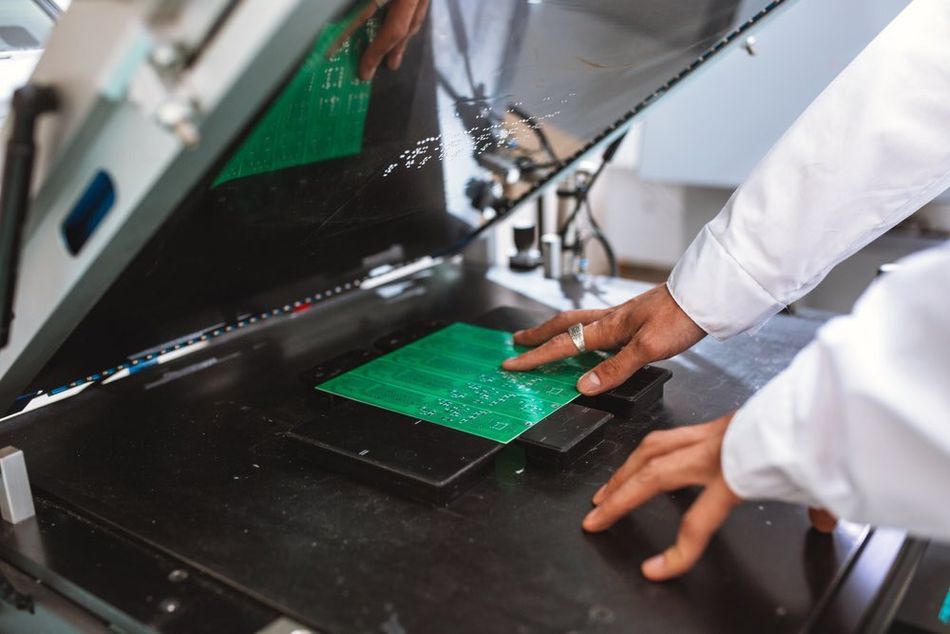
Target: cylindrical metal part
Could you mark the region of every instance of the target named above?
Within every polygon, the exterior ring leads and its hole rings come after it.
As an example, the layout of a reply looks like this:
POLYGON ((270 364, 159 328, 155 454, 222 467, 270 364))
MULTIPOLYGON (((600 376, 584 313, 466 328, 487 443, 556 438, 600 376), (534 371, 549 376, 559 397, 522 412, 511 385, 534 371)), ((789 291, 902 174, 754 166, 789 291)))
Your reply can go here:
POLYGON ((558 279, 562 276, 562 246, 559 234, 546 234, 541 237, 541 249, 545 278, 558 279))

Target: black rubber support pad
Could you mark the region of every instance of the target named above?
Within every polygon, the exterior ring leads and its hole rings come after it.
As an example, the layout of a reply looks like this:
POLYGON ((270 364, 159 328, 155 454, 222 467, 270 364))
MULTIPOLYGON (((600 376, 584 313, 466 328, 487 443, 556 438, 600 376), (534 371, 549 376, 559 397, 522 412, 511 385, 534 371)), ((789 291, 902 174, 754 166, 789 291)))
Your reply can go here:
POLYGON ((448 325, 447 322, 431 320, 427 321, 414 322, 383 337, 374 342, 374 347, 383 352, 389 352, 409 344, 448 325))
POLYGON ((605 433, 605 425, 613 419, 612 415, 601 411, 578 405, 574 402, 547 417, 513 441, 524 448, 528 463, 560 469, 565 468, 602 441, 605 433))
POLYGON ((637 412, 644 411, 662 399, 664 388, 664 384, 672 378, 672 372, 667 369, 654 366, 645 366, 624 383, 616 388, 604 394, 594 397, 581 396, 574 403, 581 405, 609 412, 621 418, 628 418, 637 412))
POLYGON ((314 397, 322 401, 314 419, 287 433, 289 444, 298 454, 315 461, 322 466, 396 493, 435 504, 446 504, 474 483, 492 464, 492 457, 505 446, 496 442, 339 397, 320 394, 314 397))
POLYGON ((337 356, 303 372, 299 376, 300 381, 310 388, 363 364, 379 356, 378 352, 370 350, 355 349, 337 356))

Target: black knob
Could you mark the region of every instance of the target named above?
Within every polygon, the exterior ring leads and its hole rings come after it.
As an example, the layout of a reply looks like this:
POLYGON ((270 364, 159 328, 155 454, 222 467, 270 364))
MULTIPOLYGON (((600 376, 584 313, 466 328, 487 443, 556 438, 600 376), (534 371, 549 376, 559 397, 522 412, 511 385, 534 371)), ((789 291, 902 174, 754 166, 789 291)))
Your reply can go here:
POLYGON ((535 229, 534 225, 513 226, 513 237, 515 246, 518 252, 523 252, 532 248, 535 242, 535 229))

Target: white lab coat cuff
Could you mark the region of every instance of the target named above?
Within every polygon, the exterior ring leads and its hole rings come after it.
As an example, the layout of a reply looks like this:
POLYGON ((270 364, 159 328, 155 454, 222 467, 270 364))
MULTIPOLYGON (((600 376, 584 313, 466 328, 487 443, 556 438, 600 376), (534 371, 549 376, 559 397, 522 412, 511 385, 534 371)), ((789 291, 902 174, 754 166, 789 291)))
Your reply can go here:
POLYGON ((784 308, 783 304, 770 295, 723 246, 707 226, 701 231, 672 271, 667 284, 673 298, 694 322, 709 334, 720 341, 762 325, 769 318, 784 308))
POLYGON ((786 373, 778 376, 752 397, 734 416, 726 432, 721 451, 721 463, 726 483, 735 494, 744 499, 767 499, 817 506, 821 506, 795 477, 798 460, 796 456, 794 406, 790 377, 786 373))

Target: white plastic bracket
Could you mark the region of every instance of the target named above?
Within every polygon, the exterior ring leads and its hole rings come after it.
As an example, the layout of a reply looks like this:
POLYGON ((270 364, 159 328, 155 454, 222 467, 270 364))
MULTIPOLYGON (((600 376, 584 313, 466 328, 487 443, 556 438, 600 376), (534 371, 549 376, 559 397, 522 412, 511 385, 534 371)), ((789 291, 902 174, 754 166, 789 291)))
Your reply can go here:
POLYGON ((23 452, 15 447, 8 446, 0 450, 0 486, 2 486, 2 495, 0 495, 0 516, 8 523, 17 524, 36 515, 23 452))

